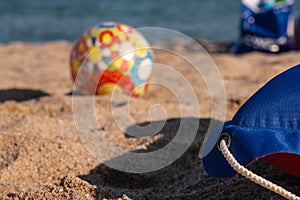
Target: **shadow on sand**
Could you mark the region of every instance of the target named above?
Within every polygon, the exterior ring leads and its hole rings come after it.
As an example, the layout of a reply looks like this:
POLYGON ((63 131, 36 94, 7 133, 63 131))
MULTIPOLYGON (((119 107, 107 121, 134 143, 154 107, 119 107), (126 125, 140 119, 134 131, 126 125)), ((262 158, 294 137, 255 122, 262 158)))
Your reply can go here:
POLYGON ((42 97, 47 96, 49 96, 49 94, 39 90, 25 89, 17 89, 13 88, 13 89, 0 90, 0 103, 11 100, 13 100, 18 102, 25 101, 42 97))
MULTIPOLYGON (((101 164, 92 170, 88 173, 90 174, 78 176, 82 179, 94 185, 105 187, 114 188, 115 192, 121 193, 125 191, 131 191, 136 193, 141 198, 145 197, 158 198, 164 194, 169 197, 175 197, 178 193, 182 198, 184 195, 183 193, 186 188, 199 182, 201 178, 201 174, 204 174, 203 169, 199 155, 200 148, 211 119, 204 119, 188 118, 187 120, 191 123, 198 123, 199 125, 196 136, 192 144, 186 152, 177 160, 168 166, 157 171, 146 173, 136 174, 123 172, 110 168, 103 164, 101 164), (160 196, 155 196, 158 192, 160 196)), ((163 129, 159 132, 163 134, 163 137, 148 145, 146 150, 137 149, 133 152, 150 152, 161 148, 170 142, 176 134, 181 120, 179 119, 168 119, 166 123, 161 121, 151 122, 152 126, 156 124, 159 126, 164 123, 163 129)), ((129 127, 126 132, 134 132, 135 127, 129 127)), ((150 122, 145 122, 137 125, 145 126, 150 122)))

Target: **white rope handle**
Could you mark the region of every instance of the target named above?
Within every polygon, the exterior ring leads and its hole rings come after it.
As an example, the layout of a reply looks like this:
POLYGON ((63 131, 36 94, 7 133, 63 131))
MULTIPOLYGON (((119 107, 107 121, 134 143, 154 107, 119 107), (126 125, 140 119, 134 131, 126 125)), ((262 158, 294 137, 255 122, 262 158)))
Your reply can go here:
POLYGON ((219 148, 222 153, 228 162, 231 166, 233 168, 240 174, 254 182, 282 196, 287 199, 294 200, 300 200, 300 197, 299 197, 283 188, 267 180, 262 177, 255 174, 244 167, 240 164, 238 162, 234 157, 229 150, 226 142, 225 139, 221 139, 219 144, 219 148))

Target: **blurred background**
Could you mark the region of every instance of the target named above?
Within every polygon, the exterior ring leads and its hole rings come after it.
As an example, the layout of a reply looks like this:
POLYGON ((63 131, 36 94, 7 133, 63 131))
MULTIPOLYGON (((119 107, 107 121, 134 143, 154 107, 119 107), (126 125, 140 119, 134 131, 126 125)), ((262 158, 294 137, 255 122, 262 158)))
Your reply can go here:
MULTIPOLYGON (((0 42, 5 43, 18 40, 18 41, 37 42, 59 40, 75 41, 82 33, 86 29, 105 21, 118 21, 132 26, 136 28, 153 26, 174 29, 196 39, 204 38, 209 40, 229 42, 238 38, 239 30, 240 0, 188 0, 184 1, 180 0, 154 0, 150 1, 122 0, 88 0, 90 1, 76 0, 69 1, 65 0, 47 0, 43 1, 29 0, 24 1, 18 0, 12 0, 8 1, 0 1, 0 42)), ((295 1, 294 14, 297 15, 300 13, 300 2, 295 1)))

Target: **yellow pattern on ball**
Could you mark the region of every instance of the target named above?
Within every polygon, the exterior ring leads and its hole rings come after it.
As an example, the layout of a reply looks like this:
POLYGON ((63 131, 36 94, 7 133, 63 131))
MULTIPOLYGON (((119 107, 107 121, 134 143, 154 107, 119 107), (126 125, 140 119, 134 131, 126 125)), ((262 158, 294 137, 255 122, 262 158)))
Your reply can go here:
POLYGON ((145 85, 142 86, 134 89, 134 94, 142 95, 145 91, 145 85))
POLYGON ((101 51, 99 47, 94 46, 88 49, 88 57, 91 62, 96 64, 100 62, 102 58, 101 51))
POLYGON ((124 60, 120 57, 118 57, 118 58, 114 60, 111 64, 117 69, 120 69, 122 65, 123 61, 124 60))
POLYGON ((145 47, 141 45, 138 45, 137 49, 135 51, 136 55, 141 58, 146 57, 148 52, 148 48, 145 47))
POLYGON ((121 93, 122 89, 122 88, 116 84, 112 83, 106 83, 102 85, 97 89, 97 94, 110 94, 114 92, 116 89, 116 91, 120 91, 121 93))
POLYGON ((81 64, 77 59, 72 59, 72 63, 73 69, 75 73, 78 73, 80 68, 81 64))

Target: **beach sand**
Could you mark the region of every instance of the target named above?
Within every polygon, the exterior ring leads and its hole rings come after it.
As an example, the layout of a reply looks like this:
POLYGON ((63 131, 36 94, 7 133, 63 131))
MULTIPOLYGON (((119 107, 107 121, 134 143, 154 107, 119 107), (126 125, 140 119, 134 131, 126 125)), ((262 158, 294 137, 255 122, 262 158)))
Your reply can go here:
MULTIPOLYGON (((70 75, 69 62, 69 54, 73 44, 63 41, 36 44, 15 42, 0 45, 0 103, 0 199, 137 199, 281 199, 279 196, 241 177, 229 179, 219 179, 208 176, 204 171, 199 155, 199 151, 209 123, 211 119, 210 110, 210 100, 207 89, 203 81, 195 79, 190 70, 182 70, 181 73, 191 81, 199 98, 199 104, 201 112, 201 118, 190 118, 199 122, 198 132, 195 140, 188 150, 177 160, 167 167, 153 172, 141 174, 133 174, 122 172, 109 168, 92 156, 82 143, 77 133, 72 113, 72 98, 71 93, 73 85, 70 75)), ((279 73, 299 63, 300 52, 295 51, 282 54, 274 55, 255 52, 238 56, 222 53, 212 53, 211 55, 221 74, 226 92, 226 120, 230 119, 242 103, 266 82, 279 73)), ((168 122, 158 136, 137 139, 125 136, 123 132, 117 127, 107 105, 110 105, 110 96, 97 96, 95 102, 96 114, 108 139, 122 149, 134 151, 149 151, 158 149, 165 145, 172 140, 180 122, 180 116, 174 95, 166 89, 150 85, 147 93, 142 98, 130 100, 130 105, 134 114, 135 123, 140 124, 149 122, 148 110, 152 104, 159 104, 163 105, 168 115, 168 122)), ((259 160, 249 168, 255 172, 299 195, 300 187, 300 179, 288 175, 259 160)), ((181 67, 189 64, 158 51, 155 55, 156 62, 166 64, 176 69, 191 69, 181 67)), ((181 48, 179 44, 174 43, 174 47, 181 48)), ((80 95, 74 98, 85 98, 80 95)))

